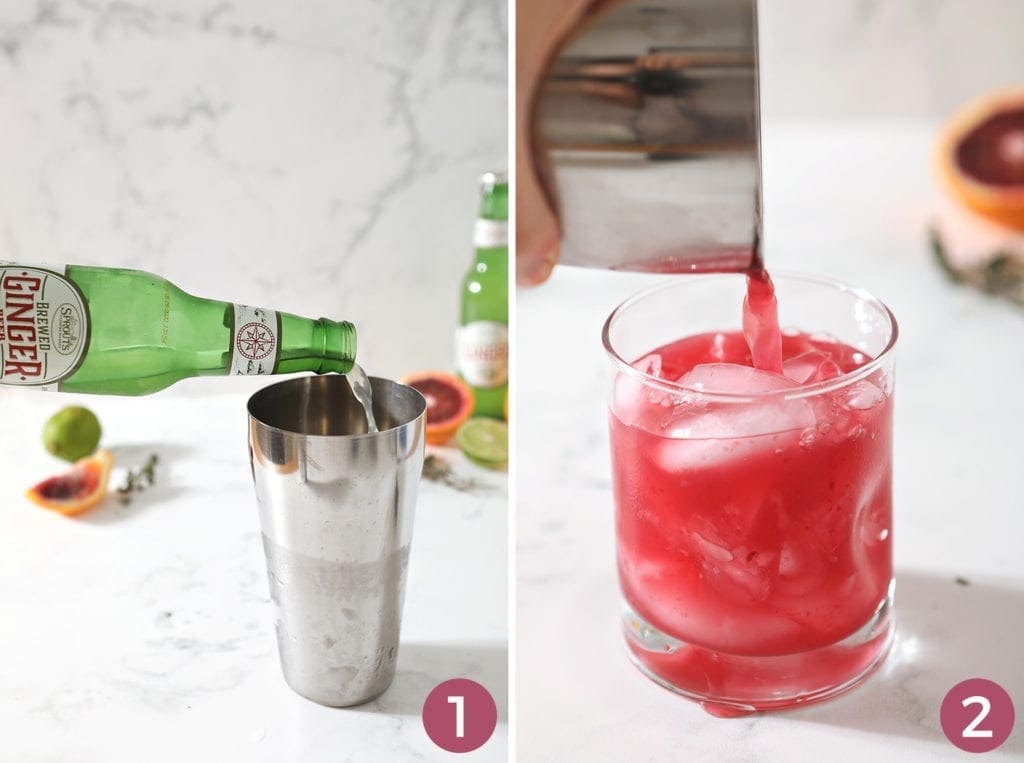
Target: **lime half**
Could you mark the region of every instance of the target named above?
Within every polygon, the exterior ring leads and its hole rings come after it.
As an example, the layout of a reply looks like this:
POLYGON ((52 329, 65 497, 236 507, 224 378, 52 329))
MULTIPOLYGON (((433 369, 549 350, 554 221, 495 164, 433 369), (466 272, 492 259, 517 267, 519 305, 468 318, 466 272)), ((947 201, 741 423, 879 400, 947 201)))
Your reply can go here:
POLYGON ((460 427, 456 434, 456 442, 468 459, 484 467, 497 469, 503 467, 508 462, 508 427, 503 421, 487 418, 472 418, 460 427))
POLYGON ((66 461, 73 462, 92 454, 96 449, 101 437, 101 426, 95 414, 89 409, 79 406, 68 406, 57 412, 46 422, 43 433, 43 441, 46 448, 50 453, 66 461))

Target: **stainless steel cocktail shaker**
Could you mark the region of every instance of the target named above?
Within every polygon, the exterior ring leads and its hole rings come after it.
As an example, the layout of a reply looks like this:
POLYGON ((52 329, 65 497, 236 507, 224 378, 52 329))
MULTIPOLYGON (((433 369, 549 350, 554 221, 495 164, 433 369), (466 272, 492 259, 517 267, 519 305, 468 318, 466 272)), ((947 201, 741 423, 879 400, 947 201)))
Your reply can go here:
POLYGON ((658 272, 739 271, 749 267, 759 247, 761 218, 757 27, 756 0, 628 0, 603 13, 589 15, 568 35, 553 61, 533 109, 539 175, 560 218, 563 264, 658 272))
POLYGON ((258 391, 249 402, 249 445, 283 674, 290 687, 309 699, 328 706, 347 706, 365 702, 381 694, 392 683, 397 659, 402 608, 417 490, 423 465, 426 402, 414 388, 383 379, 371 378, 374 413, 381 431, 369 434, 365 414, 344 376, 331 374, 290 379, 258 391))

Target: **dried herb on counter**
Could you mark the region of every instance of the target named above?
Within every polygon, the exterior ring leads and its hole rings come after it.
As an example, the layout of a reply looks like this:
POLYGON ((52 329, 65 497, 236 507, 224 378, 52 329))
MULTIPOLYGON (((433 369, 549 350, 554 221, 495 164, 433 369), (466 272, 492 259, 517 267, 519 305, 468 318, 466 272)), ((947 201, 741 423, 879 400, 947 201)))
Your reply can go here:
POLYGON ((955 266, 950 260, 944 243, 940 234, 933 226, 929 231, 929 242, 935 259, 952 282, 972 286, 991 295, 1007 299, 1024 307, 1024 256, 1007 251, 997 251, 986 260, 975 265, 960 267, 955 266))
POLYGON ((143 466, 136 470, 130 470, 126 475, 124 483, 117 489, 120 496, 120 502, 124 505, 130 504, 131 494, 139 492, 155 484, 156 476, 156 469, 159 459, 157 453, 152 453, 143 466))
POLYGON ((423 477, 428 480, 446 485, 460 492, 470 492, 479 486, 476 480, 459 476, 454 473, 449 463, 437 455, 427 455, 424 461, 423 470, 423 477))

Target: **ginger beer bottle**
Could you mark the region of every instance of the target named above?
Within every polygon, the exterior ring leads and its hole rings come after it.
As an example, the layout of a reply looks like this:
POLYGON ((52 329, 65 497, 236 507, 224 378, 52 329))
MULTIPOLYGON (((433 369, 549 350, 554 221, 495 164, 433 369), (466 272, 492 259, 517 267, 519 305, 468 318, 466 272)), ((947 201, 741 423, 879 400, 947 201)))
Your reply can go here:
POLYGON ((474 415, 501 418, 508 380, 508 250, 507 246, 508 192, 507 176, 502 173, 485 173, 480 179, 482 198, 480 214, 474 229, 475 260, 463 282, 461 294, 461 318, 456 340, 457 371, 473 390, 475 400, 474 415))
POLYGON ((347 373, 353 365, 356 348, 355 329, 350 323, 308 319, 269 310, 193 297, 162 278, 142 271, 97 267, 0 264, 0 385, 38 389, 137 396, 155 392, 187 377, 206 375, 255 375, 303 371, 347 373))

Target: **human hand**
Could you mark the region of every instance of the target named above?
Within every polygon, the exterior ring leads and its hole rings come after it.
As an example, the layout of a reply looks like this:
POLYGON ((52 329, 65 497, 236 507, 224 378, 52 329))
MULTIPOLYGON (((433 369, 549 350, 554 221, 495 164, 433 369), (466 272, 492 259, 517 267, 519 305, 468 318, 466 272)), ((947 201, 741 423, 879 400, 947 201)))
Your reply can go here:
POLYGON ((561 42, 568 32, 594 4, 594 0, 519 0, 517 7, 517 25, 516 162, 516 244, 517 282, 524 286, 537 285, 547 279, 559 257, 559 232, 557 219, 551 202, 540 180, 539 165, 542 153, 533 133, 533 111, 545 73, 561 42))

